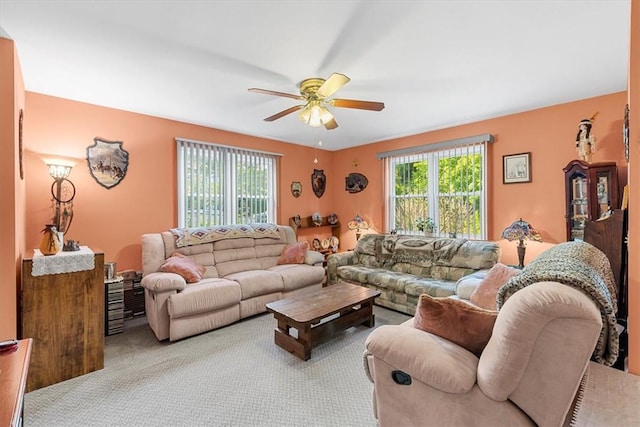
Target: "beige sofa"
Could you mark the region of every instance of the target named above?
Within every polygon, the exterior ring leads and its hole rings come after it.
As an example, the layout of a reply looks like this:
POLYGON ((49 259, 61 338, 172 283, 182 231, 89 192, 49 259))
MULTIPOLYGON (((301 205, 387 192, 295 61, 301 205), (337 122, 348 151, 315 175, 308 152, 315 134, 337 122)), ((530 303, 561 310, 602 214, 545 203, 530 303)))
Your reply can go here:
MULTIPOLYGON (((380 426, 536 426, 569 426, 575 419, 583 393, 589 360, 611 366, 618 355, 618 340, 615 331, 615 316, 617 309, 613 274, 606 256, 594 247, 585 242, 566 242, 547 250, 496 291, 495 323, 478 327, 480 317, 459 317, 475 323, 469 326, 454 325, 457 332, 453 335, 451 323, 443 322, 445 312, 426 311, 421 304, 414 318, 400 325, 384 325, 372 332, 366 340, 364 357, 366 374, 373 384, 373 412, 380 426), (468 349, 469 337, 479 328, 486 328, 486 345, 477 355, 468 349), (424 315, 432 317, 429 323, 424 322, 424 315)), ((446 298, 450 310, 462 313, 474 304, 446 298)))
POLYGON ((145 304, 147 320, 158 340, 168 339, 172 341, 215 329, 266 311, 265 304, 273 301, 321 288, 324 277, 323 255, 309 250, 302 264, 276 264, 286 245, 296 243, 296 236, 290 226, 273 225, 275 232, 270 236, 262 234, 252 237, 250 233, 227 232, 233 227, 224 228, 225 233, 218 233, 216 240, 203 243, 206 239, 196 233, 183 238, 170 231, 142 235, 142 252, 143 276, 141 283, 145 290, 145 304), (189 283, 179 274, 161 271, 161 267, 174 252, 182 253, 205 268, 203 278, 196 283, 189 283))
POLYGON ((414 328, 411 321, 401 325, 381 326, 371 333, 366 342, 365 365, 369 377, 373 384, 373 411, 380 427, 423 426, 561 426, 574 415, 573 404, 602 325, 600 313, 593 302, 579 290, 551 282, 540 282, 517 292, 507 302, 499 313, 490 340, 480 357, 441 337, 414 328))
POLYGON ((425 293, 435 297, 445 297, 459 294, 461 298, 468 299, 473 288, 457 289, 459 279, 475 273, 481 274, 500 261, 500 248, 497 242, 422 236, 379 234, 369 234, 361 237, 352 251, 333 254, 328 257, 327 276, 329 285, 340 282, 346 282, 365 286, 382 292, 374 303, 382 306, 411 315, 415 314, 418 298, 425 293))

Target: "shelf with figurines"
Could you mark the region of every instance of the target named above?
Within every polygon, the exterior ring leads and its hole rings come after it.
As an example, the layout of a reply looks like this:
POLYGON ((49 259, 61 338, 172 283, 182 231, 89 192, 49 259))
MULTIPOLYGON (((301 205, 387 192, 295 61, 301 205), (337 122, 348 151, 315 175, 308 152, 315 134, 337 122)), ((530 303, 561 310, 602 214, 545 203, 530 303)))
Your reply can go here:
POLYGON ((313 239, 309 241, 310 249, 317 251, 327 256, 338 251, 339 244, 340 226, 337 215, 332 213, 323 218, 317 211, 313 215, 306 217, 301 217, 297 215, 289 219, 289 224, 299 240, 301 234, 308 238, 313 236, 313 239), (317 236, 318 233, 322 236, 317 236))
POLYGON ((336 214, 330 214, 325 217, 323 217, 317 212, 312 215, 307 217, 302 217, 299 215, 289 218, 289 223, 297 237, 298 233, 298 230, 325 227, 331 227, 331 235, 337 237, 339 236, 340 223, 336 214))

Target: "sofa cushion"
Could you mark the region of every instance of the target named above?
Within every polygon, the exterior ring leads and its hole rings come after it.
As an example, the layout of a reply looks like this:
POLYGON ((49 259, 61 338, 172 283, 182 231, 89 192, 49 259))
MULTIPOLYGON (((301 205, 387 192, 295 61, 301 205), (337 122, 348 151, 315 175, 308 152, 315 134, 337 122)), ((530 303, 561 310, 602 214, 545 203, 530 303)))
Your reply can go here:
POLYGON ((285 264, 302 264, 305 260, 305 258, 309 248, 307 242, 298 242, 300 243, 295 243, 285 246, 277 262, 278 265, 285 264))
POLYGON ((325 269, 321 266, 313 266, 305 264, 284 264, 269 268, 269 271, 277 272, 281 276, 283 285, 283 291, 286 292, 316 284, 321 284, 325 275, 325 269))
POLYGON ((404 291, 407 295, 419 297, 421 295, 425 293, 433 297, 445 297, 454 295, 455 291, 455 282, 430 278, 417 278, 406 283, 404 291))
POLYGON ((351 282, 366 284, 368 283, 368 278, 371 273, 384 272, 388 272, 388 270, 373 267, 369 267, 361 265, 347 265, 345 266, 339 266, 337 269, 337 275, 338 279, 342 279, 351 282))
POLYGON ((420 279, 420 277, 404 273, 380 269, 376 271, 368 273, 367 283, 380 287, 401 292, 405 292, 405 287, 407 283, 414 282, 420 279))
POLYGON ((282 276, 277 272, 266 270, 250 270, 248 271, 241 271, 225 276, 225 278, 236 282, 240 285, 242 293, 242 299, 244 300, 258 296, 283 291, 283 283, 282 276))
POLYGON ((182 291, 171 296, 168 300, 167 304, 168 312, 171 318, 176 318, 220 310, 240 303, 241 297, 241 291, 238 283, 228 280, 216 278, 204 279, 198 283, 189 285, 182 291))
POLYGON ((490 339, 497 316, 497 312, 482 309, 462 300, 447 298, 433 298, 426 294, 420 296, 414 319, 414 326, 419 329, 437 335, 463 347, 476 355, 480 355, 490 339))
POLYGON ((469 298, 471 302, 478 306, 488 310, 497 310, 496 299, 498 290, 511 278, 519 274, 521 270, 511 267, 509 267, 501 263, 497 263, 490 269, 472 293, 469 298))
POLYGON ((194 283, 201 280, 205 272, 205 268, 186 256, 176 252, 169 258, 165 262, 159 269, 164 272, 176 273, 183 277, 188 283, 194 283))

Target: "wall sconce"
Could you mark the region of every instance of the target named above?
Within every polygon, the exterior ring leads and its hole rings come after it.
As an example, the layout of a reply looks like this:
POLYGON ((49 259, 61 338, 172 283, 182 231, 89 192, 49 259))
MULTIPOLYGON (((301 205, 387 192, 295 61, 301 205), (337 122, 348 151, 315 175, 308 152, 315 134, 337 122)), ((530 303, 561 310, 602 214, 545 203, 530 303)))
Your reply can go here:
POLYGON ((57 180, 58 179, 68 178, 69 175, 72 168, 73 167, 69 165, 65 165, 49 163, 47 165, 49 169, 49 173, 51 177, 57 180))
POLYGON ((362 232, 362 230, 368 230, 369 226, 367 222, 362 219, 363 218, 358 215, 357 213, 353 220, 348 223, 348 227, 350 230, 354 230, 356 234, 356 241, 357 239, 358 241, 361 236, 362 232))
POLYGON ((51 188, 51 192, 53 199, 53 218, 52 223, 55 225, 57 232, 64 234, 68 232, 73 216, 73 199, 75 196, 75 187, 71 181, 67 179, 75 163, 69 161, 53 159, 46 159, 45 162, 47 164, 49 173, 54 180, 51 188))
POLYGON ((524 268, 524 260, 526 248, 524 241, 527 240, 542 242, 542 237, 529 223, 521 219, 516 221, 506 228, 504 230, 502 234, 502 238, 511 241, 519 241, 517 248, 519 263, 518 268, 524 268))

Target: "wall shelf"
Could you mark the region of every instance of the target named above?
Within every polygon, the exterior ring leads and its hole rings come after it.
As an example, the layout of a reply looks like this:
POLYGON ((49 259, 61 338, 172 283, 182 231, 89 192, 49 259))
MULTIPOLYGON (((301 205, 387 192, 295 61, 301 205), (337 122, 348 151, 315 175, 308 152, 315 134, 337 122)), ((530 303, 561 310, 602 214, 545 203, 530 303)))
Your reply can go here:
POLYGON ((323 217, 321 225, 314 225, 311 215, 307 217, 301 217, 300 222, 300 226, 297 225, 294 220, 294 217, 289 218, 289 224, 292 228, 297 237, 298 233, 298 229, 319 229, 329 227, 331 228, 331 235, 339 237, 340 223, 339 221, 333 225, 329 223, 326 217, 323 217))

